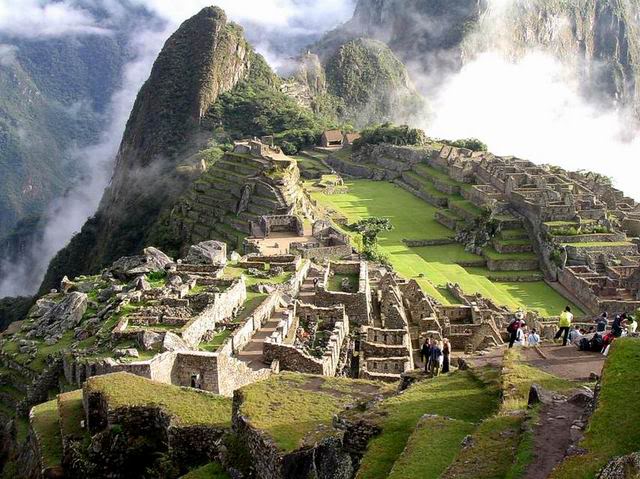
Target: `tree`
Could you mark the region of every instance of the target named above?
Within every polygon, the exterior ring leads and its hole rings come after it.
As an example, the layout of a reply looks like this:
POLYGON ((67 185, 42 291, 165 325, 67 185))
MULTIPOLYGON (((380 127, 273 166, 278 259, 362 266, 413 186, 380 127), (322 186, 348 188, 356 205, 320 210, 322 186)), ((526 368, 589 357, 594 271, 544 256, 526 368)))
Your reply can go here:
POLYGON ((365 249, 369 249, 374 248, 377 244, 377 238, 380 232, 385 231, 389 231, 393 229, 393 225, 388 218, 378 217, 371 217, 369 218, 363 219, 351 225, 352 229, 356 231, 362 235, 363 242, 365 249))

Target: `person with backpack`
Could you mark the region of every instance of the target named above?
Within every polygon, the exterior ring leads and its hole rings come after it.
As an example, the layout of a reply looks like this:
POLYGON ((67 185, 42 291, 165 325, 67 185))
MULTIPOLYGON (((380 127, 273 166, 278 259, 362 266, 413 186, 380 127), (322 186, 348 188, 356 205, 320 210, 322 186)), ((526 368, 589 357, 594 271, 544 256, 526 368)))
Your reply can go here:
POLYGON ((597 319, 596 320, 596 332, 600 333, 604 333, 605 332, 608 325, 608 314, 607 312, 603 312, 601 316, 597 319))
POLYGON ((509 348, 512 348, 518 337, 518 330, 522 328, 525 323, 523 319, 524 315, 521 311, 517 311, 514 316, 514 317, 507 327, 507 331, 510 335, 509 344, 509 348))
POLYGON ((567 345, 569 330, 573 320, 573 315, 571 312, 571 308, 567 305, 562 313, 561 313, 558 325, 559 327, 558 331, 555 336, 555 339, 558 340, 562 335, 563 339, 563 346, 567 345))
POLYGON ((616 315, 613 323, 611 328, 611 332, 615 338, 621 337, 627 322, 627 316, 625 312, 621 315, 616 315))

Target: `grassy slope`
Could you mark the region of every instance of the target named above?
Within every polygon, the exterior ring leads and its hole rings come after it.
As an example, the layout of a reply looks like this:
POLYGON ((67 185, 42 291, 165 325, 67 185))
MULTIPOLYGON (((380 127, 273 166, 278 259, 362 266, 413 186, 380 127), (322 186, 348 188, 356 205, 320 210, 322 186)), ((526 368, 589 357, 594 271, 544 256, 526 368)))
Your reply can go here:
MULTIPOLYGON (((424 414, 435 414, 448 417, 470 424, 477 423, 495 411, 498 405, 497 391, 487 387, 478 380, 468 371, 464 371, 440 377, 414 385, 402 394, 384 401, 377 412, 381 415, 382 433, 370 442, 357 475, 357 479, 382 479, 387 477, 406 446, 418 422, 424 414)), ((449 449, 455 452, 459 449, 461 428, 451 425, 443 435, 444 440, 440 443, 434 442, 431 446, 436 450, 449 449)), ((395 474, 415 469, 417 461, 425 462, 424 458, 414 457, 410 452, 405 454, 395 474)), ((421 467, 441 471, 446 465, 440 457, 436 462, 426 461, 421 467)), ((408 445, 417 453, 423 451, 412 440, 408 445)))
POLYGON ((54 399, 45 403, 35 406, 32 411, 32 427, 37 436, 41 440, 39 444, 43 455, 43 467, 47 468, 62 464, 62 442, 60 432, 59 418, 57 404, 57 400, 54 399))
POLYGON ((617 339, 606 362, 602 378, 602 388, 596 410, 591 419, 585 436, 580 445, 588 451, 586 455, 569 458, 552 473, 551 479, 589 479, 594 478, 598 470, 614 457, 631 453, 637 451, 640 443, 640 410, 637 406, 638 388, 640 381, 640 339, 617 339))
POLYGON ((210 425, 222 427, 229 427, 231 419, 231 400, 227 398, 153 381, 127 373, 115 373, 107 375, 92 377, 84 385, 90 390, 102 392, 108 399, 109 407, 114 409, 119 407, 149 405, 157 405, 163 407, 177 418, 183 425, 210 425))
POLYGON ((283 451, 292 451, 309 443, 313 444, 316 440, 337 433, 332 426, 333 417, 347 406, 361 399, 370 400, 375 392, 390 391, 394 386, 368 381, 312 376, 295 373, 283 373, 266 380, 252 384, 241 389, 244 398, 240 413, 249 419, 252 426, 267 433, 283 451))
POLYGON ((222 467, 217 463, 211 463, 206 465, 199 468, 195 469, 182 477, 182 479, 228 479, 229 477, 222 467))
POLYGON ((467 269, 456 264, 457 261, 474 261, 482 258, 465 251, 459 244, 413 248, 407 247, 401 239, 434 239, 451 237, 451 231, 435 221, 434 216, 437 209, 391 183, 366 180, 349 181, 349 193, 334 195, 313 194, 314 199, 337 210, 346 216, 350 222, 369 216, 384 216, 390 218, 395 229, 380 236, 380 245, 387 254, 397 271, 404 276, 417 279, 427 293, 446 303, 446 298, 435 288, 450 282, 458 282, 467 293, 479 293, 511 308, 521 307, 537 311, 546 316, 558 315, 568 301, 543 282, 519 283, 515 282, 493 283, 487 277, 490 271, 484 270, 486 274, 479 274, 479 268, 467 269), (425 278, 417 278, 420 273, 424 274, 425 278))

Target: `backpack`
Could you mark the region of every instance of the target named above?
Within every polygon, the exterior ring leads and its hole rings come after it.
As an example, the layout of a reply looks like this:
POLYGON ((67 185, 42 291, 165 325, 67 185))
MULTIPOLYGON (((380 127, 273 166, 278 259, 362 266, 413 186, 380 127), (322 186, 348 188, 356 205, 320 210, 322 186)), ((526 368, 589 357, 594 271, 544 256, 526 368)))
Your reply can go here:
POLYGON ((511 334, 511 333, 515 332, 518 328, 519 321, 515 319, 513 319, 509 324, 507 327, 507 332, 511 334))
POLYGON ((590 349, 590 343, 588 339, 583 337, 583 338, 580 339, 579 344, 578 346, 580 351, 589 351, 590 349))
POLYGON ((594 352, 600 352, 602 349, 604 345, 604 340, 602 336, 597 334, 596 333, 591 340, 590 345, 590 350, 594 352))

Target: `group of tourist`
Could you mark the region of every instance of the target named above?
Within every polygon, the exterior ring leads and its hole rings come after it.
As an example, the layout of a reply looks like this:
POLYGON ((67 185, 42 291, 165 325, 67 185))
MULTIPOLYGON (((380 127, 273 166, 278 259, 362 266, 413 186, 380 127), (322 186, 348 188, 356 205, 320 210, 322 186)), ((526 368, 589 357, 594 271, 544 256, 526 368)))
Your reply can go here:
POLYGON ((441 373, 448 373, 450 370, 450 360, 451 346, 448 339, 438 340, 432 337, 430 337, 425 339, 421 349, 421 358, 425 365, 425 372, 434 376, 437 376, 441 373))
MULTIPOLYGON (((607 354, 611 343, 617 338, 627 335, 632 335, 637 332, 638 324, 635 318, 627 313, 616 314, 611 324, 611 328, 607 331, 609 324, 609 317, 607 312, 602 313, 595 321, 594 325, 588 328, 578 328, 573 323, 574 317, 570 306, 566 306, 559 318, 557 331, 554 338, 557 342, 561 338, 563 347, 570 343, 576 345, 582 350, 601 352, 607 354)), ((516 346, 537 346, 541 340, 538 332, 534 329, 528 332, 523 313, 519 310, 506 328, 509 335, 509 348, 516 346)))
POLYGON ((514 317, 507 327, 507 331, 509 334, 509 348, 513 348, 515 346, 535 346, 540 344, 541 339, 539 334, 535 329, 529 330, 524 319, 524 314, 521 310, 515 313, 514 317))

